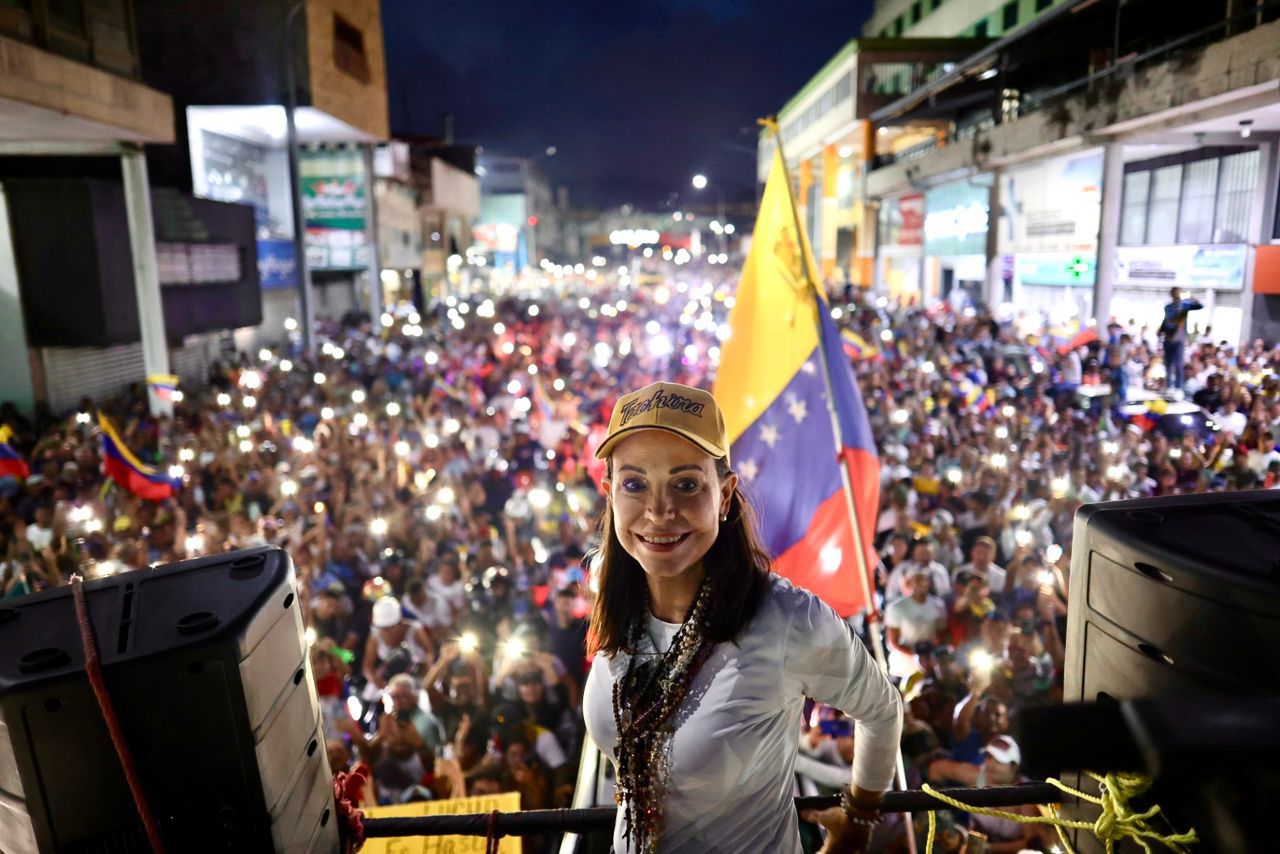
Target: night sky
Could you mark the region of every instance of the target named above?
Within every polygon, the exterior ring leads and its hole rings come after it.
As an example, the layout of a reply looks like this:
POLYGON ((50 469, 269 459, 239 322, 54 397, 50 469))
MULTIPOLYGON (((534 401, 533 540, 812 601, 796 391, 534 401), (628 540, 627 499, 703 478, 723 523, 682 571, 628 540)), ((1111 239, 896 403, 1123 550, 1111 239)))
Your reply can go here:
POLYGON ((756 117, 777 111, 846 41, 858 34, 872 0, 817 0, 805 3, 758 0, 672 0, 644 3, 609 0, 477 0, 440 4, 413 0, 382 0, 392 132, 440 135, 442 112, 454 113, 456 142, 481 144, 488 153, 532 156, 556 145, 557 156, 537 161, 555 183, 569 186, 573 205, 614 206, 627 203, 646 209, 663 208, 677 191, 677 204, 698 203, 688 179, 698 171, 724 187, 727 200, 754 199, 756 117))

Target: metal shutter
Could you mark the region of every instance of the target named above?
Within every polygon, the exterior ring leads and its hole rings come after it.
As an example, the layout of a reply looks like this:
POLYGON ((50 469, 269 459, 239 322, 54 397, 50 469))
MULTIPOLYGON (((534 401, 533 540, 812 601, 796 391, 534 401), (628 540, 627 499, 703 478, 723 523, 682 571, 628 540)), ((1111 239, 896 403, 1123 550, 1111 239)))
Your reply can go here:
MULTIPOLYGON (((49 403, 55 414, 68 411, 77 406, 82 397, 89 397, 100 403, 121 392, 130 384, 145 381, 145 369, 141 343, 134 343, 107 348, 43 348, 42 352, 49 403)), ((181 378, 183 386, 189 390, 204 387, 209 366, 214 358, 211 353, 217 346, 217 336, 210 335, 190 337, 183 347, 169 350, 170 371, 181 378)))
POLYGON ((90 397, 96 402, 105 400, 121 391, 131 383, 144 381, 145 377, 144 359, 140 342, 107 348, 43 348, 42 352, 49 406, 56 413, 63 413, 77 406, 82 397, 90 397))

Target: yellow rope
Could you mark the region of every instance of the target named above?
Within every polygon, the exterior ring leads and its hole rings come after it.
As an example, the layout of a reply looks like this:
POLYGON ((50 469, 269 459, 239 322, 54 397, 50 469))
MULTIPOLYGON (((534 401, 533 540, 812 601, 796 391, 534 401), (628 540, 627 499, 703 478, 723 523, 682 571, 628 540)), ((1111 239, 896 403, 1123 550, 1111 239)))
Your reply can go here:
MULTIPOLYGON (((1104 843, 1108 854, 1113 854, 1116 843, 1127 839, 1135 842, 1148 854, 1153 850, 1147 840, 1159 843, 1177 854, 1186 854, 1188 846, 1200 841, 1194 829, 1181 834, 1159 834, 1146 823, 1161 812, 1158 805, 1138 813, 1129 806, 1129 801, 1145 792, 1151 786, 1151 780, 1144 776, 1128 774, 1097 775, 1086 771, 1099 785, 1099 797, 1079 791, 1052 777, 1046 781, 1065 793, 1098 806, 1100 810, 1100 816, 1093 822, 1066 819, 1060 816, 1056 805, 1041 805, 1041 816, 1026 816, 995 809, 972 806, 943 794, 927 784, 922 785, 922 790, 943 803, 966 812, 1000 818, 1023 824, 1046 824, 1054 827, 1067 854, 1075 854, 1064 831, 1068 829, 1089 831, 1104 843)), ((926 854, 932 854, 936 833, 936 815, 930 810, 926 854)))

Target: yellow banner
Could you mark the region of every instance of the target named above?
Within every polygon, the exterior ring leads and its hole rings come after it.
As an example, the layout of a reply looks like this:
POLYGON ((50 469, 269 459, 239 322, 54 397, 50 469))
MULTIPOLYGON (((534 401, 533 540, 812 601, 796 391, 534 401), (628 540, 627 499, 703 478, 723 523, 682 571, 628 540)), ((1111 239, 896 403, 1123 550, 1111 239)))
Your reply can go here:
MULTIPOLYGON (((519 793, 504 793, 497 795, 412 803, 402 805, 366 808, 362 811, 367 818, 392 818, 489 813, 496 809, 502 812, 519 812, 519 793)), ((399 838, 369 838, 360 850, 360 854, 474 854, 484 854, 486 838, 467 836, 420 836, 399 838)), ((522 840, 518 837, 504 837, 500 843, 500 854, 522 854, 522 840)))

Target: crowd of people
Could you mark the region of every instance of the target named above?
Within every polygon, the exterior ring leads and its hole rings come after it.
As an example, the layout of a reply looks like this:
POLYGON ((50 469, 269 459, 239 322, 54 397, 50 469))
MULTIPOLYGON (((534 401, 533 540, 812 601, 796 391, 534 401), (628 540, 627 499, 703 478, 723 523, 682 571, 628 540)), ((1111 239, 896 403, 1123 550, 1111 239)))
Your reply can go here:
MULTIPOLYGON (((29 420, 8 405, 0 413, 10 444, 30 465, 30 477, 0 479, 0 552, 6 598, 62 584, 74 571, 92 577, 256 545, 281 545, 294 560, 333 769, 362 760, 373 769, 370 804, 515 791, 525 809, 569 806, 584 740, 581 700, 601 470, 592 453, 618 395, 658 378, 710 388, 733 299, 731 282, 706 272, 640 289, 622 284, 551 287, 532 297, 451 297, 419 312, 406 304, 381 317, 352 316, 327 324, 314 359, 300 352, 296 338, 214 367, 205 388, 187 387, 171 419, 150 416, 143 390, 29 420), (143 500, 104 478, 94 404, 111 417, 132 452, 182 481, 164 501, 143 500)), ((1012 323, 979 311, 926 310, 862 295, 832 304, 839 324, 865 345, 851 351, 880 453, 882 480, 876 585, 889 665, 909 704, 903 743, 909 783, 994 784, 1019 779, 1020 750, 1010 731, 1022 709, 1061 700, 1073 512, 1083 503, 1120 498, 1273 486, 1280 475, 1280 350, 1200 340, 1192 329, 1185 351, 1185 395, 1212 417, 1180 430, 1163 417, 1167 397, 1149 393, 1141 412, 1096 388, 1165 390, 1159 330, 1115 324, 1099 336, 1020 335, 1012 323)), ((855 744, 836 711, 814 707, 801 739, 798 791, 829 791, 847 781, 855 744)), ((940 839, 952 849, 1014 851, 1053 844, 1019 824, 946 813, 940 839)), ((883 851, 903 843, 902 829, 886 822, 883 851)))

